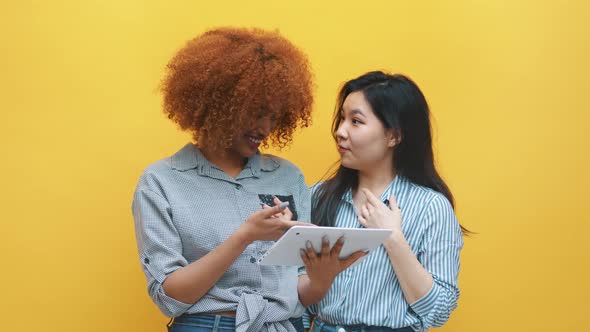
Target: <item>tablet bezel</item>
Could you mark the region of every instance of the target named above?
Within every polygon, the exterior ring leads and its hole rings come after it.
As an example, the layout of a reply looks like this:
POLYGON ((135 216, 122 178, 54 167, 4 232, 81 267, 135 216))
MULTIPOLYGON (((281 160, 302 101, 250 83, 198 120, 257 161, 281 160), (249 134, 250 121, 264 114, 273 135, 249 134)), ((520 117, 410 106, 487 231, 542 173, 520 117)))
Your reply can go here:
MULTIPOLYGON (((330 244, 331 249, 339 237, 344 236, 344 244, 339 256, 340 258, 344 258, 357 251, 370 251, 381 245, 386 238, 391 234, 391 230, 383 229, 351 228, 307 226, 294 226, 287 231, 263 256, 258 262, 263 265, 304 266, 303 262, 301 258, 299 249, 304 248, 307 240, 310 240, 315 250, 319 253, 321 249, 322 237, 326 235, 330 244)), ((354 263, 358 264, 363 258, 354 263)))

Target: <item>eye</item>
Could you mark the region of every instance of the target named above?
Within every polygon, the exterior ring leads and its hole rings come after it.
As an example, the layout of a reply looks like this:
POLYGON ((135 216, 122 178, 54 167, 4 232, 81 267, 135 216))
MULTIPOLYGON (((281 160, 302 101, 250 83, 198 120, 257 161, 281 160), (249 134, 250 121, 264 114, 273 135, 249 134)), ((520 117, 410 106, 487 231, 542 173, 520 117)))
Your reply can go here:
POLYGON ((271 122, 275 123, 278 121, 278 117, 275 115, 274 114, 269 116, 267 113, 259 113, 256 117, 256 121, 265 120, 267 117, 271 122))
POLYGON ((362 122, 360 120, 356 119, 352 119, 352 123, 355 124, 362 124, 362 122))

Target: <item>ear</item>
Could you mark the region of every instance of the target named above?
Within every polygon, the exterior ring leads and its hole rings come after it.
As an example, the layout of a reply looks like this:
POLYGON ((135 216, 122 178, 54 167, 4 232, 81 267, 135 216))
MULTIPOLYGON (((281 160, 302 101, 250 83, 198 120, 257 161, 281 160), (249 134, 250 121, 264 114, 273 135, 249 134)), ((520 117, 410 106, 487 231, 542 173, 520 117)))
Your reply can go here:
POLYGON ((401 135, 399 132, 392 128, 391 128, 389 129, 388 129, 386 134, 387 138, 388 146, 392 148, 399 144, 401 141, 401 135))

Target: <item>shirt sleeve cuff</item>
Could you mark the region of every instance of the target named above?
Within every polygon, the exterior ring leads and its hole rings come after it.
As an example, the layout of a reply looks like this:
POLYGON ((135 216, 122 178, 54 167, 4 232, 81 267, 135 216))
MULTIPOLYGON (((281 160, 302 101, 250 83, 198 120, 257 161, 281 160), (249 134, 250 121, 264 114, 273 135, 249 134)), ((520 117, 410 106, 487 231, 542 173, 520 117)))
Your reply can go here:
POLYGON ((433 310, 436 305, 437 300, 439 296, 440 291, 438 286, 435 281, 433 281, 431 289, 422 297, 409 305, 412 309, 417 315, 421 317, 425 317, 433 310))
POLYGON ((159 306, 161 310, 166 316, 171 317, 177 317, 181 315, 187 311, 193 304, 188 304, 177 300, 165 294, 163 287, 160 286, 155 295, 155 303, 159 306))

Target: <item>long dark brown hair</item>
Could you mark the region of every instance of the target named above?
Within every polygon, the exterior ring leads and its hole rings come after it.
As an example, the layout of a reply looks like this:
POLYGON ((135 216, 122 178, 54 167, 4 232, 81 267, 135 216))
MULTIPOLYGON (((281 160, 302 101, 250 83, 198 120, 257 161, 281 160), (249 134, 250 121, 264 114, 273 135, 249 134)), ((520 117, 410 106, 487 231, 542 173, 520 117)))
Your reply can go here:
MULTIPOLYGON (((335 140, 340 123, 342 107, 345 99, 352 92, 361 91, 377 117, 387 129, 393 128, 401 140, 395 149, 393 155, 395 172, 416 184, 430 188, 444 195, 454 208, 455 204, 452 193, 435 168, 432 146, 432 139, 429 107, 423 94, 417 85, 409 78, 400 74, 387 74, 380 71, 373 71, 345 83, 339 92, 332 127, 332 133, 335 140)), ((312 223, 323 226, 334 226, 337 210, 343 196, 347 190, 351 189, 356 191, 358 187, 358 171, 340 165, 336 171, 315 190, 313 197, 312 223)), ((467 229, 461 226, 463 233, 471 233, 467 229)))

